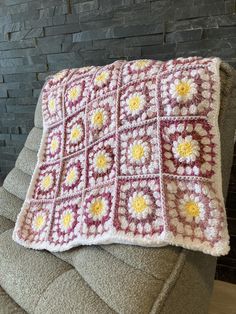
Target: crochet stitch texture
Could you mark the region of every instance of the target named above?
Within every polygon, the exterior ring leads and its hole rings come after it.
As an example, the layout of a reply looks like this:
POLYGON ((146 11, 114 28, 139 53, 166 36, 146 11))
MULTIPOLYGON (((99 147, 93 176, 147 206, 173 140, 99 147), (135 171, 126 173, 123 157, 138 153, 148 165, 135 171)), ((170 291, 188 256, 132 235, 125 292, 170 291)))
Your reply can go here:
POLYGON ((24 202, 13 231, 13 240, 26 247, 54 251, 64 251, 79 245, 118 243, 151 246, 175 245, 217 256, 227 254, 229 250, 229 236, 222 192, 219 130, 218 125, 218 116, 220 104, 220 81, 219 68, 221 60, 217 58, 190 57, 177 59, 164 62, 148 59, 131 61, 118 60, 106 66, 94 66, 64 70, 48 78, 42 90, 42 107, 44 128, 36 167, 24 202))

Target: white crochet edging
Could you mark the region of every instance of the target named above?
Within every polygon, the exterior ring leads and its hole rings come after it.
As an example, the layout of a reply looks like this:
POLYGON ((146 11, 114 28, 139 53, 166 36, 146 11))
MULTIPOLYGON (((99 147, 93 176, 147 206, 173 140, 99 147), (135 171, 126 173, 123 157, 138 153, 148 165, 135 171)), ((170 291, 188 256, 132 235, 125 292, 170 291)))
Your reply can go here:
MULTIPOLYGON (((37 162, 31 178, 29 186, 26 195, 25 200, 17 216, 15 226, 13 230, 12 237, 12 239, 20 244, 22 244, 22 243, 18 241, 21 239, 19 239, 17 234, 20 229, 21 231, 21 222, 25 217, 25 210, 29 202, 34 191, 36 181, 38 176, 40 164, 41 164, 41 160, 45 150, 45 145, 47 134, 47 127, 44 123, 44 119, 43 121, 43 132, 40 141, 39 149, 37 153, 37 162)), ((42 103, 42 97, 43 89, 47 82, 45 82, 42 89, 39 99, 42 103)), ((40 107, 41 111, 42 109, 42 104, 40 107)), ((38 107, 38 102, 37 105, 38 107)))
POLYGON ((195 251, 200 251, 206 254, 217 256, 226 255, 228 251, 227 241, 222 242, 218 245, 212 248, 207 241, 197 244, 193 242, 184 240, 180 240, 171 234, 167 235, 168 234, 163 235, 163 240, 153 239, 145 239, 134 237, 130 234, 121 234, 121 232, 115 232, 111 228, 110 231, 103 235, 96 238, 91 239, 83 238, 79 236, 72 241, 68 243, 64 244, 59 244, 55 245, 51 243, 47 242, 42 243, 38 244, 32 242, 24 241, 16 236, 13 238, 16 242, 27 248, 41 250, 45 249, 52 252, 62 252, 81 245, 97 245, 110 244, 114 243, 132 245, 136 245, 144 247, 161 247, 170 245, 183 247, 183 248, 195 251))
POLYGON ((224 225, 222 231, 222 238, 214 247, 214 251, 216 251, 216 255, 227 255, 230 250, 230 236, 229 238, 227 219, 226 210, 224 205, 225 203, 223 195, 222 178, 221 154, 221 145, 219 125, 218 121, 220 109, 221 101, 220 97, 221 93, 220 70, 221 58, 213 58, 210 64, 209 69, 214 73, 215 79, 215 84, 216 88, 215 93, 217 93, 215 101, 212 105, 214 112, 212 120, 210 118, 209 122, 212 122, 212 128, 213 128, 216 141, 217 145, 216 146, 216 161, 214 169, 215 173, 214 180, 214 188, 216 189, 217 195, 220 199, 221 203, 223 207, 224 215, 224 225))

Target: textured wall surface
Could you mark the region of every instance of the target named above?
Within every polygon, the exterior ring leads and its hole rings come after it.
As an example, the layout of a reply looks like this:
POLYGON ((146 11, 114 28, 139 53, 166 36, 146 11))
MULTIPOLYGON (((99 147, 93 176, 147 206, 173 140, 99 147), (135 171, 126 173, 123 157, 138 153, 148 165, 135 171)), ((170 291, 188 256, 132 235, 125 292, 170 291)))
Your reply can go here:
MULTIPOLYGON (((150 58, 164 60, 180 56, 200 55, 205 56, 218 56, 236 67, 236 11, 235 0, 163 0, 159 1, 143 0, 0 0, 0 173, 3 177, 13 166, 16 158, 33 124, 33 115, 38 96, 45 78, 49 74, 67 67, 77 67, 87 65, 103 65, 118 59, 125 59, 150 58)), ((229 281, 236 280, 236 194, 235 165, 231 180, 230 191, 227 204, 233 248, 229 256, 219 259, 216 276, 229 281)))

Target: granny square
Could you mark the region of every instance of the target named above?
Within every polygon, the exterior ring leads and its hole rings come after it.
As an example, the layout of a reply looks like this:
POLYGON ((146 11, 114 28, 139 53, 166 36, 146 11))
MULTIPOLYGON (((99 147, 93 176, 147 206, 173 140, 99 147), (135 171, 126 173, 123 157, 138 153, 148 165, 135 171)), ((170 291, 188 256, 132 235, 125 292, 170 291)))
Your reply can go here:
POLYGON ((73 69, 66 69, 48 78, 42 90, 43 134, 38 155, 38 159, 24 203, 18 216, 12 237, 14 241, 28 248, 56 251, 64 251, 76 246, 83 245, 119 243, 153 247, 172 245, 203 252, 215 256, 226 255, 230 250, 228 229, 222 192, 221 169, 221 147, 218 122, 220 103, 220 58, 189 57, 164 62, 148 59, 131 61, 119 60, 105 66, 91 66, 73 69))

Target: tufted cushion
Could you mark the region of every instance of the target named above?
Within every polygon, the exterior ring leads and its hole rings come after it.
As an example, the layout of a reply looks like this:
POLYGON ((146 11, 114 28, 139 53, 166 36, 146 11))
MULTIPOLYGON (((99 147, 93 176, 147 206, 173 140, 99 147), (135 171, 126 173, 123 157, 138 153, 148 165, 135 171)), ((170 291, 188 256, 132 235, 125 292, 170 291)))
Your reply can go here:
POLYGON ((1 286, 0 288, 0 304, 2 313, 7 314, 26 314, 26 312, 12 299, 9 296, 2 288, 1 286))

